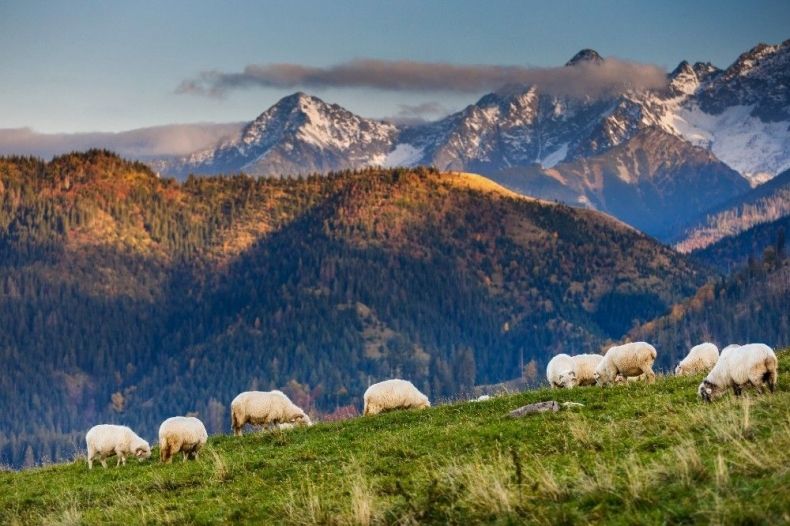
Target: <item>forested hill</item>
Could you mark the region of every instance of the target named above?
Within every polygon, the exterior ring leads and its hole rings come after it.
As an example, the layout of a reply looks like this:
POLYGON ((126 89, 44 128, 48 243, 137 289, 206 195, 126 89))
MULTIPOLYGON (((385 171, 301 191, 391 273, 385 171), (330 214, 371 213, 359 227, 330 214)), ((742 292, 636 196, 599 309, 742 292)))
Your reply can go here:
POLYGON ((749 264, 731 275, 701 287, 694 296, 672 307, 667 314, 632 330, 629 335, 629 339, 650 341, 659 349, 663 358, 670 363, 675 363, 684 357, 690 347, 704 341, 714 342, 721 348, 732 343, 763 342, 775 348, 787 346, 790 342, 790 261, 782 248, 769 247, 761 259, 750 259, 749 264))
POLYGON ((182 184, 158 178, 143 165, 125 161, 106 151, 92 151, 44 161, 27 158, 0 158, 0 369, 0 462, 15 465, 71 456, 87 427, 101 421, 130 424, 150 440, 163 417, 196 412, 213 432, 227 432, 229 402, 240 390, 282 388, 299 404, 327 419, 355 412, 367 383, 395 375, 408 377, 433 398, 450 397, 473 386, 535 373, 553 353, 593 351, 693 293, 709 275, 681 255, 605 215, 516 196, 482 178, 466 174, 440 174, 426 169, 370 170, 299 179, 253 179, 246 176, 191 178, 182 184))

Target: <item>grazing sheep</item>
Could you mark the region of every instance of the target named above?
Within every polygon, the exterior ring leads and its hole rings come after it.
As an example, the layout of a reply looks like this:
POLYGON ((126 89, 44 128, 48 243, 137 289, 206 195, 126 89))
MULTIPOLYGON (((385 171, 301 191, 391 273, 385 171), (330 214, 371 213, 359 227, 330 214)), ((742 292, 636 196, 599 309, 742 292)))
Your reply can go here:
POLYGON ((656 378, 652 369, 657 353, 653 346, 645 342, 633 342, 617 346, 611 347, 606 353, 596 368, 594 375, 597 384, 603 386, 616 381, 617 377, 621 376, 625 379, 643 375, 650 384, 656 378))
POLYGON ((549 361, 546 371, 547 378, 552 388, 572 388, 576 386, 578 382, 576 377, 574 360, 568 354, 558 354, 549 361))
POLYGON ((94 459, 98 458, 105 469, 107 467, 106 458, 115 455, 117 456, 116 468, 121 464, 126 465, 126 456, 135 456, 141 461, 150 457, 151 453, 149 444, 135 433, 129 427, 116 425, 104 424, 94 426, 87 432, 86 437, 88 469, 92 469, 94 459))
POLYGON ((710 371, 717 361, 719 357, 719 352, 717 347, 712 343, 702 343, 691 348, 688 354, 675 368, 675 374, 679 376, 686 375, 693 375, 698 373, 710 371))
POLYGON ((199 450, 206 444, 208 436, 204 425, 198 418, 177 416, 166 419, 160 426, 159 431, 160 461, 170 463, 173 455, 182 452, 184 462, 189 458, 197 459, 199 450))
POLYGON ((287 424, 313 425, 307 414, 297 406, 281 391, 275 390, 270 392, 250 391, 241 393, 231 402, 231 415, 233 432, 237 436, 241 436, 243 427, 248 423, 254 425, 263 425, 270 428, 287 424))
POLYGON ((723 395, 730 386, 737 397, 740 395, 744 387, 751 386, 761 394, 763 385, 767 385, 772 393, 775 389, 778 372, 778 363, 776 355, 770 347, 764 344, 754 343, 723 350, 719 359, 713 368, 698 388, 698 394, 703 401, 709 402, 723 395))
POLYGON ((387 410, 417 408, 425 408, 430 407, 430 403, 427 397, 423 394, 409 381, 398 379, 391 379, 371 385, 366 391, 364 395, 364 415, 375 415, 387 410))
POLYGON ((572 356, 577 385, 582 386, 586 386, 595 385, 596 382, 594 374, 597 367, 603 358, 603 356, 599 354, 582 354, 578 355, 572 356))

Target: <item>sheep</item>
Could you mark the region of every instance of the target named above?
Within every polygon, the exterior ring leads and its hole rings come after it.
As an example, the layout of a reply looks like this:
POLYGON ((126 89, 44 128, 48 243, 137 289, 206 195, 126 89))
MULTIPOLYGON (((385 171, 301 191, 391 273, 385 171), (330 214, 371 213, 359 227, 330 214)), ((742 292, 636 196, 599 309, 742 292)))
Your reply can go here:
POLYGON ((576 386, 578 382, 576 377, 574 360, 568 354, 558 354, 549 361, 546 371, 547 378, 552 388, 572 388, 576 386))
POLYGON ((409 381, 398 379, 390 379, 370 386, 364 394, 364 415, 375 415, 388 410, 416 408, 427 408, 431 406, 428 398, 423 394, 409 381))
POLYGON ((730 344, 720 351, 719 355, 719 359, 727 354, 733 349, 737 348, 741 346, 740 344, 730 344))
POLYGON ((184 462, 189 458, 198 459, 198 453, 206 443, 208 436, 204 424, 198 419, 194 417, 187 417, 177 416, 166 419, 160 426, 159 431, 160 461, 170 463, 173 455, 182 452, 184 462))
POLYGON ((277 427, 283 424, 293 424, 312 425, 310 418, 304 411, 297 406, 281 391, 275 390, 270 392, 252 391, 242 392, 231 402, 231 423, 235 436, 241 436, 243 427, 248 423, 255 425, 263 425, 268 428, 277 427))
POLYGON ((101 424, 93 427, 87 432, 86 437, 88 469, 92 469, 94 459, 98 457, 103 468, 107 468, 106 458, 114 455, 118 456, 116 466, 125 465, 127 456, 136 456, 140 462, 151 457, 150 445, 128 427, 119 425, 101 424))
POLYGON ((775 389, 778 372, 778 361, 774 352, 768 345, 757 343, 725 349, 721 354, 716 364, 699 386, 698 391, 699 397, 706 402, 710 402, 723 395, 728 388, 732 387, 734 394, 739 397, 743 388, 751 385, 758 393, 762 393, 762 386, 766 384, 772 393, 775 389))
POLYGON ((679 362, 675 369, 676 376, 691 375, 710 371, 717 361, 719 357, 719 349, 712 343, 702 343, 691 348, 685 358, 679 362))
POLYGON ((581 354, 570 357, 574 360, 574 369, 576 380, 578 386, 586 386, 595 385, 596 381, 594 375, 596 368, 603 358, 603 356, 599 354, 581 354))
POLYGON ((642 375, 650 384, 654 381, 655 375, 652 369, 657 353, 653 346, 645 342, 634 342, 612 347, 605 354, 595 370, 594 377, 597 384, 603 386, 615 381, 619 375, 625 379, 642 375))

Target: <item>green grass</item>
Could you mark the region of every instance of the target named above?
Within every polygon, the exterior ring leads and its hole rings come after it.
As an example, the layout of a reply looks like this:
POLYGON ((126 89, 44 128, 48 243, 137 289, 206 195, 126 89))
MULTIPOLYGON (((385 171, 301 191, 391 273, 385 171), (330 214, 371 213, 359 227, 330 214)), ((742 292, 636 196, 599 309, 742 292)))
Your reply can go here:
POLYGON ((410 523, 665 524, 790 524, 790 351, 781 353, 779 387, 775 395, 728 397, 707 406, 696 400, 696 388, 701 378, 659 378, 654 385, 636 383, 603 389, 594 387, 562 391, 536 390, 477 403, 459 403, 426 410, 394 413, 282 432, 213 437, 198 461, 165 465, 152 461, 89 471, 84 460, 20 472, 0 472, 0 524, 113 524, 320 523, 343 524, 410 523), (512 420, 503 415, 522 404, 548 399, 582 402, 585 407, 512 420))

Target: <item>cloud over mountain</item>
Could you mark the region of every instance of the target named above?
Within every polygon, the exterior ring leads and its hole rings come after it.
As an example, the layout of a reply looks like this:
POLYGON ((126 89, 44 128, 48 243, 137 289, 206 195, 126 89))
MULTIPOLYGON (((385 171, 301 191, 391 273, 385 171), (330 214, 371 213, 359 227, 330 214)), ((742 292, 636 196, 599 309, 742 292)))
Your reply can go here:
POLYGON ((666 72, 657 66, 609 58, 602 61, 581 61, 561 67, 546 68, 494 65, 461 65, 438 62, 392 61, 373 59, 359 59, 324 67, 307 66, 289 63, 247 65, 241 72, 203 71, 193 78, 185 80, 176 89, 177 93, 222 97, 232 90, 255 88, 280 88, 284 89, 303 88, 319 89, 326 88, 365 88, 394 91, 476 93, 498 89, 509 84, 538 84, 544 92, 564 96, 608 96, 632 89, 656 89, 666 84, 666 72))
POLYGON ((212 147, 222 140, 229 138, 238 133, 244 123, 199 123, 195 124, 174 124, 136 129, 117 133, 107 132, 73 133, 41 133, 29 128, 20 128, 0 129, 0 155, 30 155, 47 158, 64 153, 92 148, 104 148, 113 150, 125 156, 136 158, 183 156, 200 149, 212 147))

